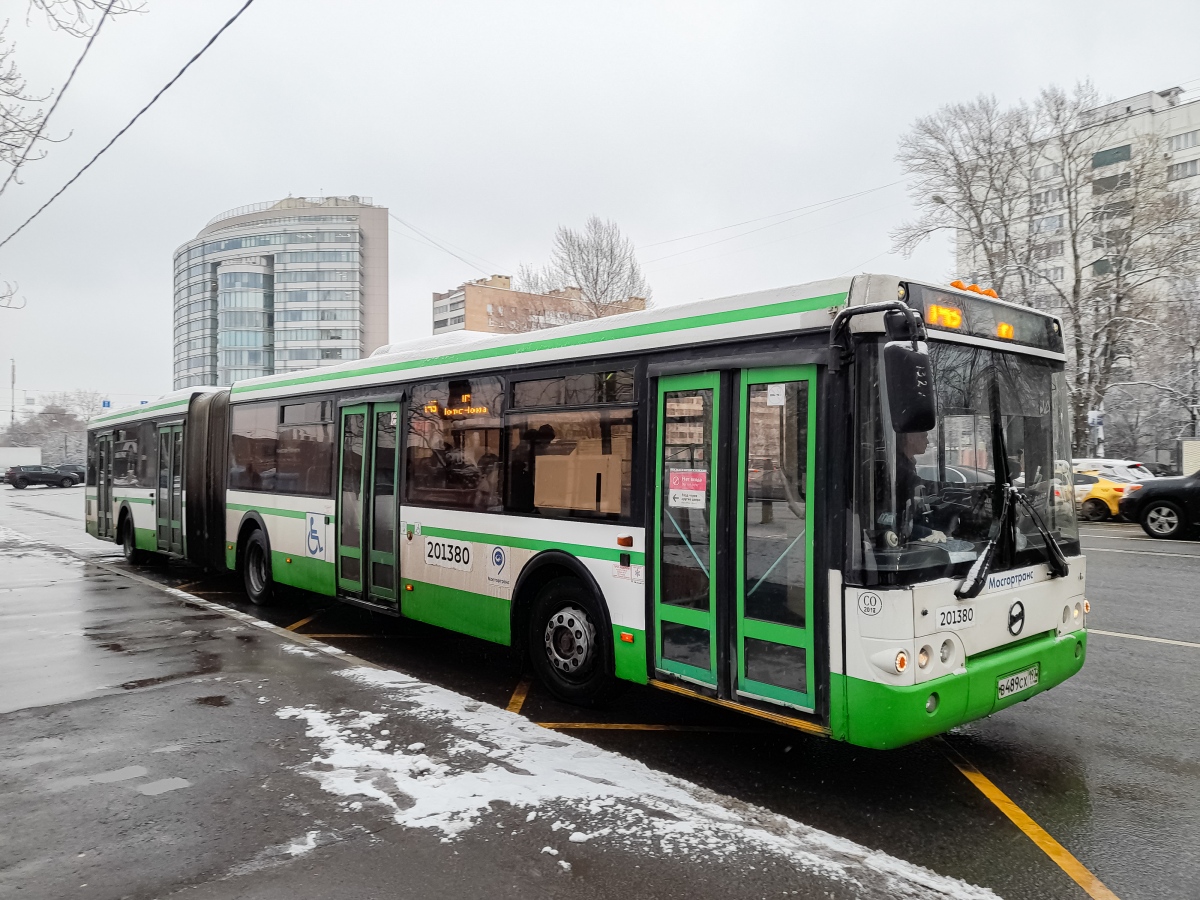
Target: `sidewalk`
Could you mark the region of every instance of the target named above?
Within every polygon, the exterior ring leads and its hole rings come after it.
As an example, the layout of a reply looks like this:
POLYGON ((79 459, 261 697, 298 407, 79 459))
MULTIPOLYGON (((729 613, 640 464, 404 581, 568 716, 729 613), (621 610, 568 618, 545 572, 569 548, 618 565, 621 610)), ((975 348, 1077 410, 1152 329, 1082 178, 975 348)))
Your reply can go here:
POLYGON ((12 529, 19 518, 0 508, 0 823, 0 897, 164 897, 187 887, 190 898, 524 897, 704 897, 992 897, 990 893, 716 794, 495 708, 334 651, 322 652, 273 627, 119 574, 44 543, 58 524, 44 525, 39 543, 12 529))

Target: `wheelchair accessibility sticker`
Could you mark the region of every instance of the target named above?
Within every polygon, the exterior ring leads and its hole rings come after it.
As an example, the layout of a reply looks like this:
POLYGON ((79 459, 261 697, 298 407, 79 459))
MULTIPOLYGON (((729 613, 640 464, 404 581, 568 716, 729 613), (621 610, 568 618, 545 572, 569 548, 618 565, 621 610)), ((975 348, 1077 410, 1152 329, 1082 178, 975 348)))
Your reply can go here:
POLYGON ((310 512, 306 514, 305 535, 305 552, 307 557, 324 560, 328 559, 326 548, 327 542, 325 515, 310 512))

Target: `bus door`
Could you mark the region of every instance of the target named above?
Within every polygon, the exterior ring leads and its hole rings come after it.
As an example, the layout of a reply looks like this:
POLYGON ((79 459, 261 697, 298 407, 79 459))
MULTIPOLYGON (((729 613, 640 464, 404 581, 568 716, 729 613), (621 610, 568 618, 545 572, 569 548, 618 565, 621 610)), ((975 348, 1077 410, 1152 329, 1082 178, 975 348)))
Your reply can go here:
POLYGON ((396 585, 400 577, 397 571, 398 455, 398 430, 401 406, 397 403, 369 403, 343 408, 341 418, 337 544, 337 584, 340 592, 374 604, 395 608, 397 604, 396 585))
POLYGON ((815 705, 812 617, 812 510, 807 501, 812 492, 815 409, 815 368, 803 366, 780 369, 742 370, 724 382, 734 396, 723 396, 719 372, 663 377, 659 380, 654 600, 656 666, 661 673, 708 688, 729 699, 762 702, 812 711, 815 705), (732 473, 720 472, 720 465, 732 466, 732 473))
POLYGON ((744 371, 741 376, 737 442, 736 548, 734 553, 736 608, 734 616, 737 658, 734 682, 737 696, 811 711, 815 709, 813 642, 813 508, 808 499, 813 496, 816 419, 815 366, 744 371))
POLYGON ((97 435, 96 452, 97 494, 97 536, 101 538, 113 538, 112 483, 113 447, 113 435, 109 433, 97 435))
POLYGON ((167 425, 158 427, 158 485, 156 501, 156 531, 157 547, 160 551, 182 554, 183 514, 183 425, 167 425))
POLYGON ((655 559, 656 667, 682 679, 715 688, 717 684, 717 573, 713 571, 717 558, 716 498, 717 468, 717 413, 720 401, 720 377, 717 372, 692 375, 668 376, 659 379, 655 559))

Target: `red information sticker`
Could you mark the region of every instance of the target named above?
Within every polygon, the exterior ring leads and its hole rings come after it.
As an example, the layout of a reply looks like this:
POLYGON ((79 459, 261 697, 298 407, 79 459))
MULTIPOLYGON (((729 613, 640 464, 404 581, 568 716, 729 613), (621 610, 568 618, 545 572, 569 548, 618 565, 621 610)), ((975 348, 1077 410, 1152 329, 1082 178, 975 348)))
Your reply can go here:
POLYGON ((668 469, 668 507, 705 509, 707 497, 707 480, 708 474, 706 470, 686 469, 668 469))

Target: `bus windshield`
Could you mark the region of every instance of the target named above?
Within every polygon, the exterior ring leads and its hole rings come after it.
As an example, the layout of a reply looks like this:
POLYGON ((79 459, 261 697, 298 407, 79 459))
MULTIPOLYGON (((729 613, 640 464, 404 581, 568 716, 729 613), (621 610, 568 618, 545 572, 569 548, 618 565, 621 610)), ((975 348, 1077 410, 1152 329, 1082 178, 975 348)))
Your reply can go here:
POLYGON ((936 577, 963 577, 989 540, 1003 527, 999 519, 1004 483, 1011 482, 1030 503, 1018 507, 1014 533, 993 565, 994 571, 1045 562, 1047 553, 1040 523, 1066 555, 1078 554, 1078 532, 1073 495, 1067 388, 1061 364, 1031 356, 936 340, 929 343, 939 410, 935 428, 927 433, 897 434, 891 429, 880 345, 864 345, 856 357, 858 363, 853 557, 858 576, 865 584, 902 584, 936 577))

